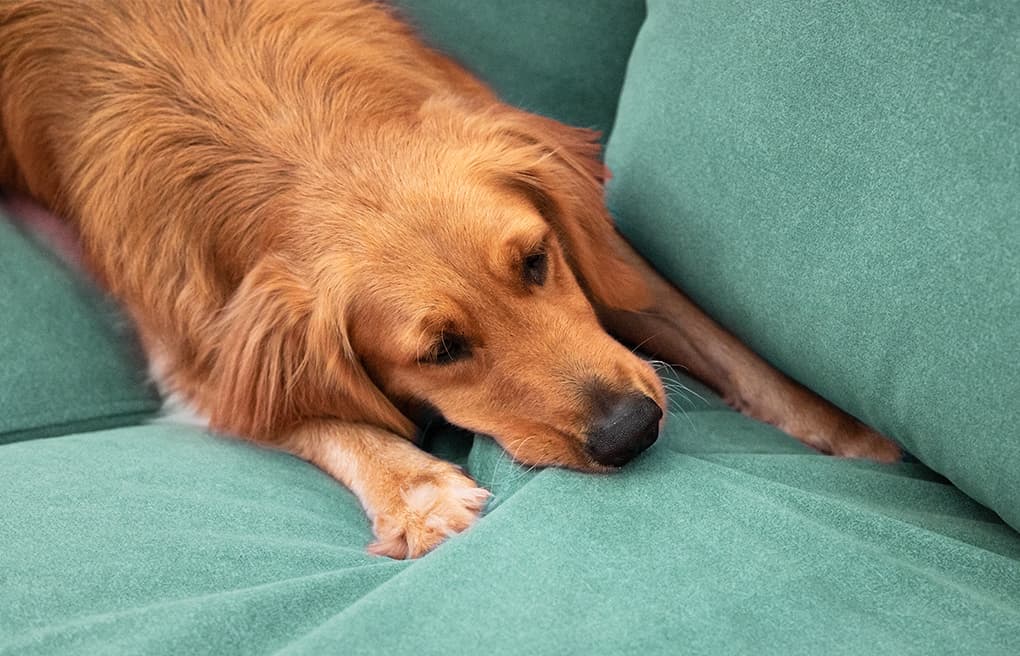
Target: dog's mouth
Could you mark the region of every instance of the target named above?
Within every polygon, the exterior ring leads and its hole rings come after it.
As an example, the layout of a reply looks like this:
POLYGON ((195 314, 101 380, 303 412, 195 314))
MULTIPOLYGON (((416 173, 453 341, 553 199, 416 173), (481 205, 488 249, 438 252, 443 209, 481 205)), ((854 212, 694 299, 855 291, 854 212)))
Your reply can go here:
POLYGON ((543 432, 509 440, 496 440, 514 460, 529 467, 557 467, 591 473, 612 473, 618 471, 649 448, 656 442, 663 423, 662 411, 658 403, 642 395, 641 400, 616 409, 607 416, 592 421, 587 430, 580 434, 547 427, 543 432))
POLYGON ((664 414, 661 403, 640 391, 634 390, 624 394, 615 394, 592 408, 583 428, 567 427, 523 417, 514 422, 499 421, 503 426, 514 426, 513 430, 503 430, 493 427, 476 426, 448 418, 435 404, 423 399, 412 399, 404 403, 402 409, 418 428, 415 440, 420 446, 426 440, 430 428, 438 424, 449 424, 466 431, 490 435, 514 461, 528 467, 556 467, 592 473, 611 473, 617 471, 647 450, 656 442, 664 422, 664 414))

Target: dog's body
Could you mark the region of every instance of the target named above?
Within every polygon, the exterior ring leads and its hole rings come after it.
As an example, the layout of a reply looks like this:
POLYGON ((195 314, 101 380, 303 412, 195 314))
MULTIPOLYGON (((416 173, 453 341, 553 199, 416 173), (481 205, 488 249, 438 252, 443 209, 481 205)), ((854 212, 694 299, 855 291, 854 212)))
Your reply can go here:
POLYGON ((375 524, 375 551, 396 557, 418 556, 472 523, 488 495, 456 468, 413 447, 415 409, 433 406, 455 424, 492 435, 521 462, 602 471, 621 465, 655 440, 666 401, 653 369, 604 331, 687 367, 738 407, 831 454, 891 459, 899 455, 893 444, 782 376, 723 331, 648 266, 615 232, 602 202, 602 169, 592 134, 508 107, 457 64, 427 48, 386 8, 364 0, 195 2, 1 0, 0 5, 0 185, 24 191, 70 221, 79 233, 90 266, 130 312, 165 385, 208 417, 213 428, 291 451, 328 471, 356 493, 375 524))

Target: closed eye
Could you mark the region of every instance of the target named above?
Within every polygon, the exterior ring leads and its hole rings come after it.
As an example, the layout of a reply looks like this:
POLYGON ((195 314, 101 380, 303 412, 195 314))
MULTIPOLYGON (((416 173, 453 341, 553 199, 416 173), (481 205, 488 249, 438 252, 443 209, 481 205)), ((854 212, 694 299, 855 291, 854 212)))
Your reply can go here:
POLYGON ((471 347, 465 336, 454 333, 442 333, 434 346, 421 358, 419 362, 444 366, 471 357, 471 347))

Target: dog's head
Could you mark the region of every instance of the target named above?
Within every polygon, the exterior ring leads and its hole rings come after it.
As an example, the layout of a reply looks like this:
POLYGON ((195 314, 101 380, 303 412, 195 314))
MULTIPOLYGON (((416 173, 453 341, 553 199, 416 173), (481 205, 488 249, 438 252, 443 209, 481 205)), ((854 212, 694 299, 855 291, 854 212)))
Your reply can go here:
POLYGON ((649 294, 638 274, 614 251, 614 229, 603 203, 602 172, 595 133, 501 107, 468 120, 449 121, 443 112, 423 113, 412 149, 404 135, 375 134, 365 153, 375 147, 381 161, 371 164, 352 162, 335 190, 322 185, 290 257, 266 259, 246 280, 236 301, 258 326, 236 330, 238 360, 262 363, 240 368, 237 394, 229 406, 258 408, 256 427, 307 414, 371 423, 410 436, 414 407, 434 408, 455 425, 491 435, 521 463, 599 470, 624 464, 656 440, 665 404, 662 384, 649 365, 603 331, 592 306, 638 311, 649 305, 649 294))

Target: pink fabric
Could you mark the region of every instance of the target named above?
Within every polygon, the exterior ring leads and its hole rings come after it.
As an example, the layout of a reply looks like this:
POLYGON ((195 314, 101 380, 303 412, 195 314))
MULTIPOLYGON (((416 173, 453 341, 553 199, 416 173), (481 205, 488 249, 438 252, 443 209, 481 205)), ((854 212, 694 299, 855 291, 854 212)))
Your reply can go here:
POLYGON ((0 207, 12 222, 19 225, 44 243, 68 265, 82 273, 86 272, 83 262, 83 255, 77 234, 70 224, 56 216, 28 197, 20 194, 11 193, 5 198, 0 198, 0 207))

